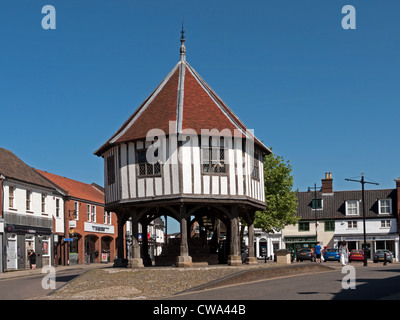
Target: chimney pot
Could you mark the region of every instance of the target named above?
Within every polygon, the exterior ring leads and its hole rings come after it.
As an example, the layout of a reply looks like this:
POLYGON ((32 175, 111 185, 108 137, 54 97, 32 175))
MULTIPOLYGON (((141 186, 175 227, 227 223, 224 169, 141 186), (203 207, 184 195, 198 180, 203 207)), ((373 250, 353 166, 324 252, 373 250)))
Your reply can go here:
POLYGON ((326 172, 325 175, 325 179, 321 179, 322 184, 322 188, 321 188, 323 193, 333 193, 333 184, 332 173, 330 172, 326 172))

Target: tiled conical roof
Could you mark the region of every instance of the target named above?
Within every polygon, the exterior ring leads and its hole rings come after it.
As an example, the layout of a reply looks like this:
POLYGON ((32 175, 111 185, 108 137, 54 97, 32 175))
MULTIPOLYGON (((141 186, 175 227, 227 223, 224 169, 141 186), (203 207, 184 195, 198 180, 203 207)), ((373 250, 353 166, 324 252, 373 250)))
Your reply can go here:
MULTIPOLYGON (((233 136, 235 131, 240 132, 243 137, 247 136, 252 133, 247 132, 247 128, 233 112, 200 76, 186 60, 186 49, 184 45, 185 40, 182 36, 181 40, 180 55, 181 59, 159 85, 142 104, 128 119, 114 135, 101 147, 94 153, 99 156, 110 147, 115 144, 141 139, 145 139, 148 132, 152 129, 161 129, 167 135, 171 133, 170 122, 174 122, 174 133, 182 133, 186 129, 190 129, 194 130, 200 135, 202 129, 216 129, 220 132, 227 128, 233 136)), ((254 137, 255 143, 261 147, 266 154, 272 152, 261 143, 258 139, 254 137)))

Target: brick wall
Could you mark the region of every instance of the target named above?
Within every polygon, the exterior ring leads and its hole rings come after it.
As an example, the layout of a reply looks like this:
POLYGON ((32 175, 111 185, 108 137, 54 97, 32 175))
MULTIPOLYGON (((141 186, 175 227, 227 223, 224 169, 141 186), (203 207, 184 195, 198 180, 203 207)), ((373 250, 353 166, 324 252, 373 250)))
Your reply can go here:
POLYGON ((85 237, 92 235, 95 242, 92 251, 98 251, 99 256, 93 261, 97 263, 101 262, 101 247, 103 237, 108 237, 112 239, 110 245, 110 262, 114 260, 116 252, 115 248, 116 246, 116 239, 118 235, 117 220, 116 214, 112 213, 111 224, 114 228, 114 234, 103 233, 99 232, 91 232, 85 231, 85 222, 88 222, 87 213, 87 205, 96 206, 96 222, 92 222, 101 225, 104 221, 104 207, 89 202, 79 201, 71 199, 71 200, 66 201, 66 213, 65 211, 66 219, 67 229, 68 231, 69 221, 75 221, 76 226, 72 227, 73 234, 66 234, 67 239, 68 238, 78 237, 78 255, 79 263, 81 264, 85 263, 85 237), (78 220, 75 220, 73 216, 75 206, 75 202, 79 202, 78 216, 78 220))

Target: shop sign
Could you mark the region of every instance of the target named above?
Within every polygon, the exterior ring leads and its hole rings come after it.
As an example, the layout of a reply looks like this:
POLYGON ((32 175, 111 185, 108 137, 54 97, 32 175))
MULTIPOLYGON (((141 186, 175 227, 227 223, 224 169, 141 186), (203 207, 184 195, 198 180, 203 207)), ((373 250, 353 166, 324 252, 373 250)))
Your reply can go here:
POLYGON ((285 237, 284 240, 285 243, 303 243, 314 242, 316 241, 316 237, 285 237))
POLYGON ((45 235, 49 235, 52 233, 51 229, 47 228, 34 227, 30 226, 14 225, 6 225, 5 231, 9 233, 16 233, 31 234, 36 235, 34 234, 45 235))
MULTIPOLYGON (((372 241, 389 240, 395 240, 396 238, 396 236, 366 236, 366 240, 368 241, 372 241)), ((347 237, 340 237, 336 237, 338 241, 363 241, 365 237, 361 236, 349 236, 347 237)))
POLYGON ((93 232, 110 234, 114 234, 114 226, 110 225, 97 224, 93 223, 85 222, 84 225, 84 231, 89 232, 93 232))

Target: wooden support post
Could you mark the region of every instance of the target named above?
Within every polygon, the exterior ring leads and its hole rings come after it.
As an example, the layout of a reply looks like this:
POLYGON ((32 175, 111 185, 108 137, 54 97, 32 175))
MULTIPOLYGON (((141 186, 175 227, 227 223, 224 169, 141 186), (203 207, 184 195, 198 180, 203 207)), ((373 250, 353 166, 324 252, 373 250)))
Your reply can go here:
POLYGON ((138 220, 136 214, 136 210, 135 210, 131 213, 132 229, 132 258, 128 260, 128 268, 137 268, 144 267, 143 261, 140 254, 140 246, 138 240, 138 220))
POLYGON ((116 212, 117 218, 118 229, 117 248, 117 252, 118 258, 114 260, 114 267, 121 267, 126 265, 126 260, 124 256, 124 225, 126 220, 124 219, 123 214, 122 212, 118 212, 117 214, 116 212))
POLYGON ((235 266, 242 265, 242 263, 240 253, 240 246, 239 227, 238 206, 233 206, 232 208, 230 220, 230 253, 228 257, 228 265, 235 266))
POLYGON ((188 267, 192 266, 192 259, 190 255, 189 257, 187 230, 187 225, 186 206, 182 204, 180 207, 180 227, 181 235, 180 254, 177 258, 177 266, 180 267, 188 267))
POLYGON ((254 245, 254 220, 250 222, 248 226, 248 255, 246 259, 246 263, 249 264, 258 264, 256 256, 255 258, 254 245))

